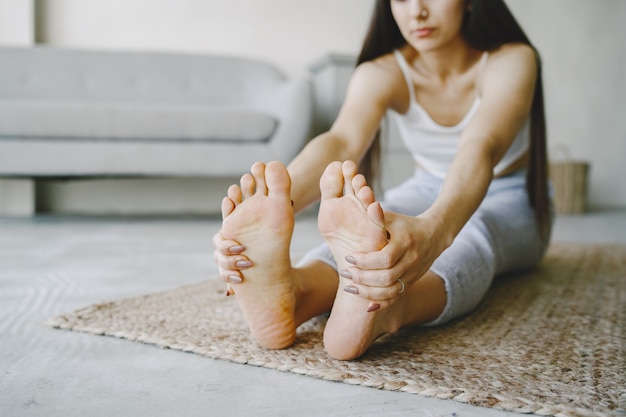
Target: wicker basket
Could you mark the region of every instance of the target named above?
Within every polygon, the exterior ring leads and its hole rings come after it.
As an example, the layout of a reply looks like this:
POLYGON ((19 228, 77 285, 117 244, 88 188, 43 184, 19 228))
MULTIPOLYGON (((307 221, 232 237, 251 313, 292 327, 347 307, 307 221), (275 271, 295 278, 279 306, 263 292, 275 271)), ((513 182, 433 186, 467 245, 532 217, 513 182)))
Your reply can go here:
POLYGON ((559 147, 554 154, 559 154, 558 159, 552 160, 549 167, 550 173, 550 178, 552 182, 554 190, 554 201, 556 212, 560 214, 578 214, 586 212, 587 194, 587 186, 589 167, 589 163, 582 161, 576 161, 571 158, 571 154, 567 148, 559 147))

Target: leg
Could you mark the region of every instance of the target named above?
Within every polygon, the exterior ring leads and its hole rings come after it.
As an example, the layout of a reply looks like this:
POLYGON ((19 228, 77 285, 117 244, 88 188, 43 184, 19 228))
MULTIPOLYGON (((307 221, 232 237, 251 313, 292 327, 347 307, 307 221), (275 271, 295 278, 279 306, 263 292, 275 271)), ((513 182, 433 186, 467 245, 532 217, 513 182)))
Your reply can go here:
MULTIPOLYGON (((329 354, 337 359, 353 359, 363 354, 372 343, 381 335, 394 332, 404 326, 423 323, 435 319, 442 310, 445 303, 445 288, 440 278, 433 274, 429 273, 405 293, 390 307, 381 311, 368 311, 369 301, 343 290, 351 282, 341 277, 333 307, 324 335, 325 346, 329 354)), ((334 163, 329 166, 323 176, 321 183, 322 199, 318 221, 321 232, 334 256, 339 270, 348 265, 344 257, 355 252, 364 252, 378 250, 386 244, 387 238, 384 226, 384 215, 373 194, 362 176, 356 174, 356 166, 352 163, 334 163)))
POLYGON ((252 175, 247 174, 242 177, 241 186, 232 186, 222 204, 223 224, 222 233, 225 238, 236 240, 246 247, 246 256, 254 262, 254 266, 244 271, 244 281, 239 284, 231 284, 240 307, 255 339, 265 347, 276 349, 287 347, 294 342, 297 326, 312 317, 330 309, 337 284, 337 276, 333 269, 321 262, 310 262, 297 270, 291 267, 289 248, 294 226, 294 217, 290 197, 290 178, 284 166, 280 163, 258 164, 253 165, 252 175))
POLYGON ((436 261, 430 269, 445 278, 449 299, 444 311, 433 324, 439 325, 470 312, 476 307, 487 293, 494 278, 501 274, 535 267, 541 261, 549 242, 543 240, 539 234, 534 213, 529 204, 525 184, 525 175, 519 173, 510 176, 494 179, 481 205, 455 239, 453 244, 436 261))

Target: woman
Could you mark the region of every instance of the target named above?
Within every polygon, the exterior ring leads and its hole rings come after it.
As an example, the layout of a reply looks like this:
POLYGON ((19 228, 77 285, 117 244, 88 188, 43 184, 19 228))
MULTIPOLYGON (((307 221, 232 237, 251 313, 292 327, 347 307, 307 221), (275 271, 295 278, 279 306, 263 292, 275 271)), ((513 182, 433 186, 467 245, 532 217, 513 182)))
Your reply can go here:
POLYGON ((502 0, 377 0, 367 36, 341 110, 331 129, 312 140, 286 169, 280 163, 255 164, 238 185, 231 186, 222 204, 223 228, 214 236, 215 258, 230 295, 233 291, 256 340, 267 348, 284 348, 294 343, 297 326, 315 316, 331 311, 324 333, 325 350, 334 358, 348 360, 361 356, 378 337, 408 326, 442 324, 469 312, 481 301, 496 274, 537 265, 548 246, 551 224, 546 169, 543 100, 539 57, 502 0), (364 176, 357 173, 357 160, 369 177, 376 169, 379 125, 387 113, 397 122, 402 138, 418 164, 414 177, 386 193, 383 204, 378 203, 364 176), (321 199, 317 225, 327 244, 310 252, 297 266, 290 265, 289 246, 294 225, 294 214, 321 199))

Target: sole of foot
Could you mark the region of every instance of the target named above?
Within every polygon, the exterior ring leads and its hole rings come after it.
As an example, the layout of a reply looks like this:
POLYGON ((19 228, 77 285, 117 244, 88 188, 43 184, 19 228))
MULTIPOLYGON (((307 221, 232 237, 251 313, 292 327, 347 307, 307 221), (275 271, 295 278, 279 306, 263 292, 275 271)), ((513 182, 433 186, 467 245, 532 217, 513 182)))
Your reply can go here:
MULTIPOLYGON (((350 266, 344 257, 360 252, 367 252, 379 250, 387 244, 387 233, 384 226, 384 215, 379 203, 375 201, 374 194, 363 176, 357 174, 357 167, 352 161, 342 163, 338 162, 329 165, 321 179, 320 186, 322 195, 318 219, 318 226, 331 251, 340 270, 350 266)), ((369 301, 354 294, 348 293, 343 289, 352 282, 345 278, 340 277, 336 298, 324 334, 325 349, 334 359, 350 360, 362 355, 380 334, 378 323, 380 316, 375 312, 368 312, 369 301)))
POLYGON ((263 346, 270 349, 283 349, 293 344, 296 336, 295 312, 295 289, 291 274, 291 263, 289 249, 294 227, 294 215, 292 207, 290 191, 291 183, 289 175, 284 165, 278 162, 271 162, 266 165, 261 163, 254 164, 250 174, 243 175, 239 185, 231 186, 222 206, 223 223, 221 232, 225 238, 234 240, 246 247, 245 255, 253 262, 253 266, 243 271, 243 283, 230 284, 247 323, 255 340, 263 346))

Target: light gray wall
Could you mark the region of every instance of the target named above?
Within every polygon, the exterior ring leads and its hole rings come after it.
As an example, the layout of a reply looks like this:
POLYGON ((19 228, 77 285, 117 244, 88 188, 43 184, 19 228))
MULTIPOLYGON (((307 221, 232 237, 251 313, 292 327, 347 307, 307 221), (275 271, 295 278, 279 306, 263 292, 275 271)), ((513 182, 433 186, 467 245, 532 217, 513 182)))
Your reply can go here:
MULTIPOLYGON (((327 52, 356 54, 367 25, 373 0, 227 0, 36 0, 44 13, 38 36, 55 45, 91 48, 119 48, 233 53, 260 57, 276 63, 291 75, 307 74, 309 64, 327 52)), ((543 56, 548 120, 549 146, 552 150, 558 144, 565 144, 575 158, 587 160, 591 165, 589 197, 592 207, 626 206, 626 168, 623 160, 626 156, 626 84, 625 77, 626 42, 626 0, 506 0, 509 5, 543 56)), ((20 15, 21 4, 29 4, 32 0, 0 0, 0 16, 8 7, 20 15)), ((0 42, 6 41, 11 27, 0 29, 0 42)))
POLYGON ((48 44, 77 47, 138 49, 239 54, 262 58, 276 63, 288 73, 294 75, 306 74, 308 65, 328 51, 351 52, 357 50, 364 35, 371 10, 373 0, 121 0, 34 0, 46 16, 42 21, 39 29, 40 35, 48 44))
POLYGON ((509 6, 541 53, 544 65, 544 81, 548 124, 549 146, 552 151, 559 145, 565 145, 574 157, 591 162, 589 199, 592 206, 626 206, 626 24, 626 0, 507 0, 509 6))
POLYGON ((34 37, 33 0, 0 0, 0 43, 5 45, 24 46, 32 45, 34 37))

